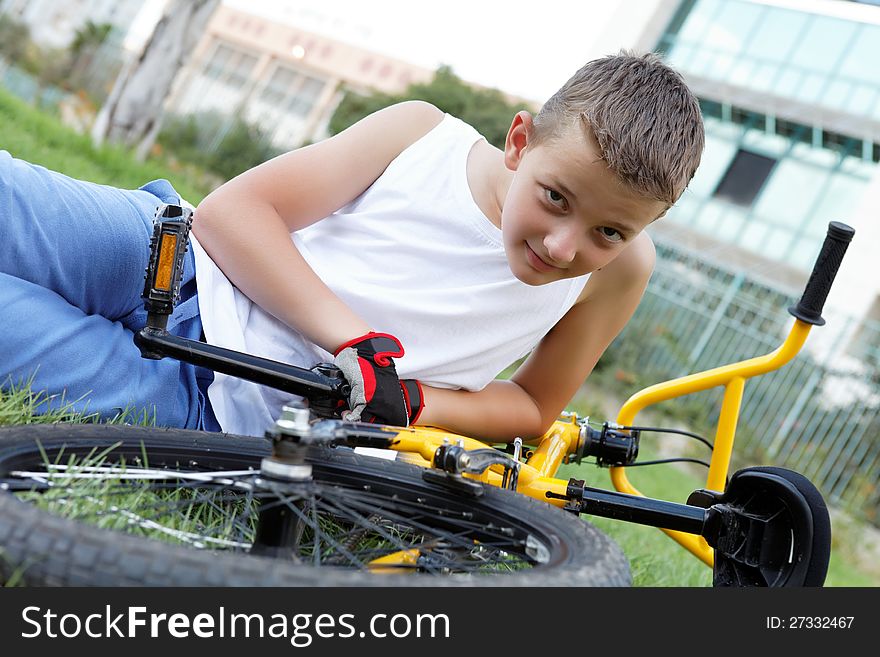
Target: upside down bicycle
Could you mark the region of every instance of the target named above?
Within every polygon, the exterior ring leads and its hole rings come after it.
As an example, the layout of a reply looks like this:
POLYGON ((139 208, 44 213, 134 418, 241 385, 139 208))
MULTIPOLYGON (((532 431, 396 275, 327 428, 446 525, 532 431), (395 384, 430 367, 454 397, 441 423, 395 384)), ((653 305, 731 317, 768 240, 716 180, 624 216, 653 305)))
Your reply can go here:
POLYGON ((0 578, 35 585, 333 586, 624 586, 630 583, 629 563, 617 544, 579 516, 589 514, 658 527, 712 568, 715 586, 822 586, 828 566, 831 532, 827 508, 818 490, 801 474, 773 466, 747 468, 727 476, 745 380, 780 368, 800 351, 812 326, 823 324, 822 308, 854 230, 833 221, 801 301, 790 309, 796 320, 785 341, 774 353, 652 386, 629 398, 615 421, 597 426, 568 412, 526 450, 519 439, 503 449, 432 427, 397 427, 341 421, 337 401, 347 399, 347 384, 332 364, 303 369, 171 335, 164 329, 176 301, 191 217, 190 210, 171 205, 158 209, 144 294, 149 321, 135 338, 144 358, 171 357, 282 390, 303 399, 288 406, 263 439, 172 429, 110 425, 33 425, 0 429, 0 578), (635 425, 636 414, 653 403, 717 386, 725 389, 706 485, 682 504, 642 496, 626 479, 626 466, 637 462, 640 434, 650 428, 635 425), (589 457, 610 470, 614 491, 554 477, 560 465, 589 457), (362 454, 379 449, 388 459, 362 454))

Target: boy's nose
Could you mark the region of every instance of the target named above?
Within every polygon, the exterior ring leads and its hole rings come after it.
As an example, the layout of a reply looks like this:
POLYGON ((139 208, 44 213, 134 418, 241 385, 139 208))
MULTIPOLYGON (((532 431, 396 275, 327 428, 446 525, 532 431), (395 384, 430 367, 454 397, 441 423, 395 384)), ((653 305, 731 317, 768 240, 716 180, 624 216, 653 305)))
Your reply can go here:
POLYGON ((553 260, 553 264, 564 266, 569 264, 573 261, 577 251, 576 238, 570 231, 564 230, 558 230, 547 234, 543 241, 549 257, 553 260))

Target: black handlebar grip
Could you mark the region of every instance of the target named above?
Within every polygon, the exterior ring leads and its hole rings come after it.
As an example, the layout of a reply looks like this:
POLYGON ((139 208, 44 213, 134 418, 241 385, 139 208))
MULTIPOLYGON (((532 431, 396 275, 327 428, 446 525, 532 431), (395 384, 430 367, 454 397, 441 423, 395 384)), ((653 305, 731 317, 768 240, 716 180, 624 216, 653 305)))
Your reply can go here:
POLYGON ((808 323, 819 326, 824 325, 825 321, 821 316, 822 310, 833 282, 848 246, 855 233, 854 229, 846 224, 839 222, 830 222, 826 238, 815 264, 803 294, 797 305, 789 308, 789 312, 796 318, 808 323))

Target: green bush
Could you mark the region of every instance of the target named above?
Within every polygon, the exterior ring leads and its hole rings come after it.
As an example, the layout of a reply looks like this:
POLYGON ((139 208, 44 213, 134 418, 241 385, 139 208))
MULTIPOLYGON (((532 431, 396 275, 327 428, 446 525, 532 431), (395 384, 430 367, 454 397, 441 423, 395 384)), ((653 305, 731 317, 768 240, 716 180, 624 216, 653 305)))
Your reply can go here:
POLYGON ((157 140, 165 150, 180 159, 197 164, 227 180, 277 155, 280 151, 271 144, 262 130, 237 116, 230 118, 215 111, 195 114, 168 117, 157 140))
POLYGON ((437 70, 431 82, 412 84, 401 94, 393 95, 377 92, 367 95, 348 90, 330 120, 329 131, 336 134, 374 111, 405 100, 424 100, 472 125, 491 143, 502 148, 510 124, 517 111, 532 109, 522 103, 509 103, 499 90, 475 88, 462 81, 449 67, 444 66, 437 70))

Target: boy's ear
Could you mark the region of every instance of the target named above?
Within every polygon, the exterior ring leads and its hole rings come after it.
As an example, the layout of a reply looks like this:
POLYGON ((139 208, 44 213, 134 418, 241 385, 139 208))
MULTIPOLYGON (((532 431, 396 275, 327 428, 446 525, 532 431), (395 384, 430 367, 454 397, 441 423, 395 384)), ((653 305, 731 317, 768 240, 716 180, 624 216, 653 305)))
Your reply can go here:
POLYGON ((516 171, 531 140, 533 132, 533 119, 530 113, 526 111, 520 111, 514 116, 505 141, 504 159, 506 167, 512 171, 516 171))

